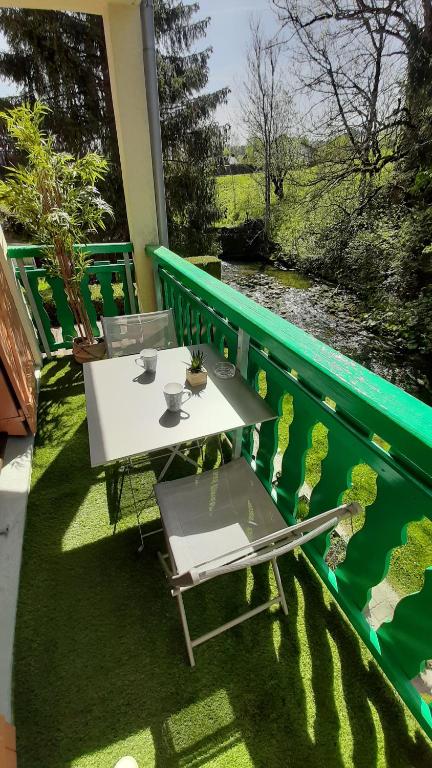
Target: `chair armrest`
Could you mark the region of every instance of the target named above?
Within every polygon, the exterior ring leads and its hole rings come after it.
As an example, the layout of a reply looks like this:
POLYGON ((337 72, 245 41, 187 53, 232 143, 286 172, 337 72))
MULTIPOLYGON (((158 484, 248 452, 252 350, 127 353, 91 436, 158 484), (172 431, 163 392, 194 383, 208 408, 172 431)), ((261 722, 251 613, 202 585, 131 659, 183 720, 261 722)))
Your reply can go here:
POLYGON ((233 555, 233 560, 225 565, 213 565, 209 562, 181 574, 173 574, 170 578, 170 582, 173 588, 189 587, 217 576, 236 571, 274 559, 296 548, 305 544, 334 527, 340 519, 349 514, 357 514, 361 511, 361 507, 356 501, 348 505, 343 505, 293 525, 280 532, 262 538, 251 544, 257 550, 253 555, 249 553, 251 545, 229 552, 227 556, 233 555), (248 554, 241 556, 241 551, 248 550, 248 554))

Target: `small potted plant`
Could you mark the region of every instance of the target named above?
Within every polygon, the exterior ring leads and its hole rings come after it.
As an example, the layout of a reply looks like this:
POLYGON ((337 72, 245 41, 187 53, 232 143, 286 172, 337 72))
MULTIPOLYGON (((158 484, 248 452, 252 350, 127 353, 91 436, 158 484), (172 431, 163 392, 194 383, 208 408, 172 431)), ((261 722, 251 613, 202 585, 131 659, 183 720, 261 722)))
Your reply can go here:
POLYGON ((25 104, 0 114, 26 165, 7 168, 4 180, 0 181, 0 209, 22 225, 26 231, 43 249, 44 263, 51 278, 61 278, 74 321, 77 336, 72 340, 74 357, 79 363, 102 358, 106 352, 104 340, 95 338, 81 291, 81 284, 85 277, 89 261, 85 251, 74 246, 105 227, 105 218, 112 215, 111 207, 102 199, 96 184, 108 174, 108 163, 100 154, 89 152, 78 158, 57 150, 55 138, 43 130, 44 116, 51 110, 45 105, 37 101, 33 107, 25 104))
POLYGON ((203 386, 207 383, 207 370, 203 367, 204 353, 198 349, 192 352, 190 365, 187 369, 186 374, 186 380, 192 387, 203 386))

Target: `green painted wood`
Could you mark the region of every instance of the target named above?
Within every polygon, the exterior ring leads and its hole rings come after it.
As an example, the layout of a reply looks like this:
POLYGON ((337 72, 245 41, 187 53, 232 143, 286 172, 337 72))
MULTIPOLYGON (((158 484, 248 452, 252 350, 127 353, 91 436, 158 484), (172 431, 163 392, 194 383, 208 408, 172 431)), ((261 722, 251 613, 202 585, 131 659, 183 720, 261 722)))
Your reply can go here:
MULTIPOLYGON (((404 633, 406 643, 410 644, 410 622, 402 613, 396 625, 381 630, 383 639, 373 631, 361 612, 372 587, 383 578, 393 548, 403 542, 407 524, 425 513, 431 515, 432 503, 430 451, 431 443, 421 432, 420 415, 430 418, 430 409, 392 388, 393 404, 386 398, 380 414, 380 398, 389 394, 386 385, 363 369, 340 356, 334 362, 323 345, 307 337, 308 350, 290 326, 220 283, 216 291, 212 283, 195 274, 193 268, 163 250, 158 266, 177 287, 173 292, 182 307, 181 295, 190 297, 185 301, 196 313, 196 301, 200 306, 201 335, 206 312, 210 316, 213 342, 220 350, 228 333, 233 333, 236 341, 236 327, 241 327, 250 334, 252 344, 249 354, 248 380, 256 387, 258 372, 264 369, 267 380, 267 399, 279 409, 285 392, 293 397, 294 418, 289 430, 289 442, 282 461, 282 473, 275 494, 278 506, 288 522, 294 521, 298 490, 304 478, 305 456, 314 424, 321 423, 328 429, 329 451, 322 464, 321 478, 312 494, 310 514, 315 514, 338 503, 349 484, 353 467, 360 463, 367 463, 377 474, 377 500, 365 511, 365 526, 351 537, 345 562, 333 573, 325 562, 327 537, 304 546, 305 553, 389 678, 427 733, 432 736, 432 715, 430 707, 423 701, 407 677, 408 664, 403 665, 404 650, 398 633, 404 633), (398 442, 397 451, 392 439, 393 455, 385 452, 370 440, 370 434, 377 433, 384 437, 383 423, 398 442), (337 402, 337 409, 333 410, 323 401, 326 396, 337 402), (408 424, 408 413, 412 405, 413 424, 408 424), (291 367, 300 372, 298 380, 290 372, 291 367), (397 412, 399 393, 402 397, 401 412, 397 412), (269 350, 270 356, 263 354, 262 347, 269 350)), ((267 490, 271 491, 274 452, 277 448, 277 429, 267 424, 261 431, 256 459, 256 470, 267 490)), ((418 615, 430 602, 430 587, 426 585, 421 597, 409 596, 417 621, 416 632, 432 636, 429 620, 422 624, 418 615)), ((431 652, 429 641, 413 649, 411 665, 417 668, 431 652)), ((251 460, 252 450, 251 432, 244 430, 243 453, 251 460)))
POLYGON ((336 573, 331 571, 319 553, 313 547, 312 542, 303 548, 308 558, 355 629, 416 719, 427 735, 432 739, 432 709, 422 698, 412 684, 406 673, 395 660, 391 652, 389 644, 381 644, 378 637, 356 605, 352 602, 350 594, 339 584, 336 573))
MULTIPOLYGON (((249 352, 249 365, 248 376, 256 382, 260 372, 264 372, 266 376, 266 389, 265 400, 273 411, 281 415, 283 397, 285 393, 285 382, 286 378, 283 371, 273 365, 266 355, 252 347, 249 352)), ((256 455, 256 473, 267 485, 271 486, 273 478, 274 464, 274 458, 278 449, 278 421, 270 421, 260 425, 258 449, 256 455)))
POLYGON ((227 359, 234 364, 236 364, 237 356, 237 334, 228 332, 229 333, 225 333, 225 340, 228 352, 227 359))
MULTIPOLYGON (((109 254, 126 253, 133 253, 133 245, 129 242, 119 242, 117 243, 101 243, 79 244, 74 245, 74 250, 79 251, 84 251, 87 255, 109 254)), ((32 258, 43 257, 44 253, 44 249, 40 246, 36 245, 21 245, 17 246, 8 246, 7 257, 16 259, 25 258, 32 258)))
POLYGON ((179 345, 183 343, 184 334, 181 298, 181 294, 177 289, 175 282, 165 271, 160 269, 159 271, 161 279, 168 287, 168 303, 166 308, 171 308, 173 312, 177 338, 179 345))
POLYGON ((185 326, 184 322, 183 301, 183 296, 180 292, 179 294, 174 293, 175 301, 173 308, 176 318, 177 316, 178 328, 179 328, 178 335, 179 344, 184 346, 185 342, 185 326))
POLYGON ((424 662, 432 657, 432 566, 426 570, 423 588, 418 592, 410 595, 401 600, 396 607, 392 621, 383 623, 377 632, 378 638, 382 653, 386 652, 391 656, 405 673, 408 679, 416 677, 424 668, 424 662))
POLYGON ((211 343, 211 322, 210 313, 205 311, 201 311, 201 316, 200 339, 201 343, 211 343))
POLYGON ((44 306, 43 300, 39 292, 39 276, 45 276, 45 270, 29 270, 27 274, 30 288, 40 316, 48 343, 51 351, 55 349, 55 340, 51 330, 51 322, 44 306), (43 271, 43 275, 39 274, 43 271))
POLYGON ((286 367, 295 369, 310 387, 337 402, 339 411, 349 413, 352 420, 361 424, 364 432, 368 434, 374 432, 391 444, 394 454, 415 472, 430 480, 432 471, 432 410, 428 406, 339 353, 309 335, 181 258, 164 247, 148 246, 147 253, 158 263, 224 317, 228 317, 231 324, 242 328, 286 367))
MULTIPOLYGON (((368 593, 386 574, 392 550, 406 541, 406 527, 409 522, 432 516, 432 490, 414 478, 387 453, 380 448, 361 432, 356 432, 352 424, 345 420, 345 415, 332 410, 286 371, 282 389, 293 396, 294 418, 289 430, 289 443, 282 460, 281 477, 277 486, 278 505, 283 515, 294 514, 297 504, 297 490, 303 483, 306 450, 311 444, 311 432, 315 423, 320 422, 330 431, 330 447, 334 448, 336 456, 348 457, 334 473, 329 472, 329 455, 324 462, 322 478, 312 497, 312 513, 319 512, 322 505, 334 506, 349 485, 351 469, 358 463, 368 464, 378 475, 378 493, 376 502, 367 508, 364 527, 350 538, 345 561, 338 570, 339 581, 351 592, 353 601, 362 609, 368 600, 368 593), (345 450, 349 443, 349 455, 345 450)), ((268 360, 264 363, 260 352, 252 350, 250 354, 255 364, 250 369, 249 381, 254 387, 258 368, 275 365, 268 360)), ((251 445, 245 444, 245 450, 250 455, 251 445)))
MULTIPOLYGON (((75 331, 73 323, 73 315, 69 306, 61 278, 50 278, 45 267, 26 266, 26 271, 34 298, 39 311, 51 351, 71 347, 75 331), (38 289, 38 278, 44 278, 52 289, 57 318, 62 329, 63 342, 55 342, 51 329, 50 319, 43 305, 43 301, 38 289)), ((100 336, 95 307, 91 299, 89 284, 90 275, 96 275, 100 281, 104 313, 113 316, 118 315, 118 309, 113 297, 112 274, 117 275, 123 286, 124 294, 124 310, 126 314, 131 312, 130 301, 127 289, 125 265, 120 259, 116 263, 104 262, 98 262, 88 267, 80 288, 93 331, 96 337, 100 336)), ((93 244, 89 247, 92 253, 104 253, 121 251, 131 252, 131 244, 93 244)), ((36 246, 21 246, 10 249, 9 256, 22 257, 40 255, 41 249, 36 246)), ((16 276, 19 280, 19 271, 16 276)))
POLYGON ((46 279, 52 290, 54 303, 55 303, 57 318, 62 330, 63 341, 67 347, 71 347, 73 340, 77 334, 74 323, 74 317, 68 302, 64 286, 64 281, 58 277, 52 277, 46 274, 46 279))
POLYGON ((193 340, 192 338, 191 321, 191 306, 189 296, 186 294, 184 294, 183 299, 183 322, 185 345, 191 345, 193 340))
MULTIPOLYGON (((352 468, 363 461, 363 455, 357 441, 347 440, 346 432, 336 422, 328 433, 328 452, 321 465, 321 476, 311 495, 308 517, 312 517, 326 510, 334 508, 342 502, 342 495, 351 483, 352 468)), ((313 545, 324 559, 329 546, 331 533, 329 532, 313 540, 313 545)))
POLYGON ((167 303, 173 310, 178 334, 184 344, 196 344, 202 341, 212 342, 212 335, 217 335, 217 347, 222 353, 225 342, 228 348, 228 358, 235 363, 237 350, 237 333, 224 318, 222 318, 193 294, 187 290, 175 279, 163 269, 159 269, 159 274, 163 283, 169 286, 170 292, 167 296, 167 303), (190 316, 184 308, 186 304, 190 307, 190 316))
MULTIPOLYGON (((282 460, 281 473, 277 488, 278 498, 278 505, 285 518, 288 513, 296 515, 298 504, 298 492, 305 480, 305 460, 307 451, 312 441, 312 431, 316 421, 311 412, 307 396, 299 390, 293 394, 293 409, 294 417, 289 429, 289 441, 282 460)), ((293 381, 289 381, 290 389, 293 385, 293 381)))
POLYGON ((167 280, 162 270, 157 269, 157 274, 160 284, 160 289, 162 300, 162 305, 163 309, 167 309, 170 307, 170 303, 167 298, 167 280))
POLYGON ((201 324, 199 304, 195 303, 191 303, 191 328, 192 340, 194 344, 198 345, 200 342, 200 330, 201 324))
POLYGON ((216 347, 221 354, 224 354, 224 330, 222 325, 218 323, 212 317, 212 322, 214 343, 216 347))
POLYGON ((200 311, 200 305, 197 301, 189 300, 190 312, 190 320, 191 340, 191 344, 198 345, 200 341, 200 328, 201 324, 200 311))
POLYGON ((114 317, 118 315, 118 308, 114 298, 112 279, 112 271, 103 271, 95 266, 94 272, 100 284, 103 306, 103 315, 107 317, 114 317))
POLYGON ((338 569, 338 582, 350 591, 353 602, 362 610, 369 600, 372 587, 381 582, 388 572, 392 550, 407 542, 407 525, 413 521, 419 521, 424 517, 432 517, 432 495, 429 490, 400 476, 392 466, 375 463, 378 472, 377 485, 377 499, 366 511, 365 521, 362 529, 353 536, 348 544, 345 561, 338 569))
POLYGON ((179 315, 177 303, 177 295, 174 291, 174 287, 171 280, 166 279, 162 282, 165 292, 165 303, 164 308, 167 309, 171 308, 173 313, 176 335, 178 344, 182 336, 182 331, 181 324, 179 320, 179 315))
MULTIPOLYGON (((127 315, 132 313, 129 293, 127 281, 126 276, 126 270, 125 268, 122 275, 121 273, 121 279, 124 301, 124 314, 127 315)), ((118 308, 117 313, 118 315, 118 308)))
POLYGON ((170 308, 172 299, 171 300, 172 289, 171 285, 167 279, 161 279, 161 288, 162 296, 163 308, 166 309, 170 308))

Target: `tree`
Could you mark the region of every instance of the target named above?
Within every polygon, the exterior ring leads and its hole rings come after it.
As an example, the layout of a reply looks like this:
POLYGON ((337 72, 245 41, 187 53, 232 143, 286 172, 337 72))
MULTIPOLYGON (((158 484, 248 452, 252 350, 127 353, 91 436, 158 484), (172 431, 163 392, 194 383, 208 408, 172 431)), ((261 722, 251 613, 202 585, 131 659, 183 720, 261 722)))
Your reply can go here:
POLYGON ((161 125, 169 228, 171 244, 180 253, 186 255, 196 255, 217 250, 217 235, 211 230, 221 215, 217 204, 215 174, 222 163, 224 134, 213 118, 215 109, 227 98, 228 89, 224 88, 212 93, 201 93, 208 83, 210 47, 198 52, 194 50, 198 41, 205 36, 210 18, 195 20, 195 15, 199 10, 199 3, 187 5, 175 0, 158 0, 155 4, 155 22, 158 59, 159 93, 161 113, 161 125))
POLYGON ((275 194, 281 201, 284 197, 284 183, 289 173, 298 168, 303 162, 301 154, 301 147, 297 138, 292 137, 285 133, 279 133, 277 130, 271 149, 270 175, 275 194))
POLYGON ((0 28, 10 49, 0 52, 0 75, 14 82, 17 87, 17 98, 3 100, 3 108, 26 102, 33 104, 40 99, 50 110, 45 117, 45 125, 55 138, 56 148, 79 156, 87 151, 101 152, 107 159, 111 170, 102 184, 102 193, 116 211, 108 230, 109 236, 114 239, 129 239, 115 124, 104 38, 102 19, 96 15, 15 9, 1 9, 0 14, 0 28))
POLYGON ((321 95, 316 104, 328 136, 344 135, 347 139, 345 157, 339 158, 341 179, 358 172, 362 175, 361 195, 370 190, 370 180, 378 177, 386 165, 400 161, 399 166, 415 170, 425 164, 432 165, 432 132, 430 128, 430 100, 432 96, 432 0, 273 0, 283 29, 293 31, 298 44, 299 63, 303 66, 303 85, 321 95), (330 97, 327 113, 322 102, 330 97))
MULTIPOLYGON (((100 17, 93 15, 22 10, 0 10, 0 27, 11 50, 0 54, 0 75, 13 80, 17 85, 20 98, 31 102, 40 99, 52 107, 47 126, 56 134, 60 148, 76 153, 89 149, 101 151, 110 162, 110 173, 102 191, 116 210, 116 229, 109 232, 111 236, 128 239, 121 175, 102 23, 100 17)), ((159 84, 167 203, 171 245, 185 253, 197 253, 214 248, 214 236, 209 230, 219 214, 216 202, 215 182, 212 175, 213 165, 222 149, 222 137, 212 118, 214 110, 227 94, 226 88, 210 95, 200 93, 207 83, 210 48, 197 52, 192 50, 205 34, 209 19, 193 20, 200 7, 196 4, 186 6, 176 0, 155 0, 155 20, 158 54, 159 84)))
POLYGON ((105 228, 106 215, 113 215, 110 206, 104 201, 96 187, 97 183, 106 176, 108 169, 107 161, 97 153, 89 152, 76 159, 69 153, 56 151, 53 137, 43 131, 43 122, 50 109, 36 101, 33 107, 24 105, 0 114, 0 119, 4 121, 8 132, 25 158, 25 164, 7 169, 6 181, 0 181, 0 208, 25 227, 26 231, 44 248, 44 259, 51 275, 62 278, 68 299, 81 339, 92 345, 95 341, 80 287, 88 261, 84 253, 74 251, 74 243, 83 242, 85 237, 105 228))
MULTIPOLYGON (((363 13, 364 0, 328 0, 287 2, 283 0, 274 0, 283 27, 294 33, 297 78, 303 90, 309 93, 311 101, 312 129, 318 138, 326 142, 327 152, 321 154, 321 174, 314 179, 322 191, 322 181, 326 182, 327 188, 332 188, 351 177, 358 179, 358 202, 361 209, 376 190, 375 181, 379 178, 383 168, 403 156, 401 137, 408 120, 402 97, 401 83, 402 73, 400 45, 395 45, 394 25, 388 13, 363 13)), ((370 6, 382 6, 381 0, 371 0, 370 6)), ((388 0, 389 4, 396 5, 396 0, 388 0)))
POLYGON ((252 20, 250 26, 251 39, 247 57, 247 78, 244 84, 245 95, 242 106, 243 118, 249 134, 249 142, 256 148, 255 155, 260 157, 264 180, 264 199, 265 203, 264 224, 266 233, 269 233, 270 221, 271 181, 279 198, 283 198, 283 182, 289 166, 289 158, 287 136, 290 125, 291 113, 291 101, 281 81, 279 66, 280 50, 274 46, 264 37, 260 21, 252 20))
POLYGON ((281 25, 295 57, 299 85, 309 97, 308 111, 316 118, 310 122, 316 140, 314 153, 317 166, 306 181, 316 191, 307 197, 314 202, 302 235, 315 259, 308 259, 313 268, 364 295, 376 314, 377 326, 388 332, 385 317, 390 318, 399 340, 410 337, 410 350, 417 342, 421 350, 430 350, 432 345, 430 319, 432 311, 432 296, 430 276, 432 229, 432 126, 431 115, 432 87, 432 0, 273 0, 281 25), (409 305, 410 322, 400 320, 409 305))

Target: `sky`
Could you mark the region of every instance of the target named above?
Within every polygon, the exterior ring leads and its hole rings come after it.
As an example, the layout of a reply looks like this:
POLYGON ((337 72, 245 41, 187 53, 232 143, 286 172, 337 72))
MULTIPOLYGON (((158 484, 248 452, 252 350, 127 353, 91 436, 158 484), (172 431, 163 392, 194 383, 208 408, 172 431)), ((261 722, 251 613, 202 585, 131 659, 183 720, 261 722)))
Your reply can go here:
MULTIPOLYGON (((0 96, 4 96, 8 95, 13 94, 15 90, 13 86, 12 86, 2 78, 0 76, 0 96)), ((0 31, 0 50, 4 50, 6 46, 3 34, 0 31)))
MULTIPOLYGON (((244 130, 242 126, 239 98, 241 92, 249 34, 249 20, 252 15, 261 17, 264 32, 270 36, 276 32, 277 24, 274 14, 270 7, 270 0, 199 0, 200 8, 199 16, 204 17, 208 16, 212 18, 205 38, 200 41, 199 47, 211 46, 214 50, 210 60, 210 75, 208 90, 212 91, 227 86, 232 90, 227 105, 223 105, 218 108, 216 119, 222 124, 229 123, 232 127, 232 141, 244 140, 244 130)), ((14 87, 0 78, 0 96, 14 93, 14 87)), ((0 51, 5 45, 4 39, 0 32, 0 51)))
POLYGON ((269 36, 275 34, 278 28, 277 21, 268 0, 199 0, 201 15, 211 17, 205 41, 200 41, 212 47, 213 51, 210 61, 210 75, 208 89, 212 91, 227 86, 231 89, 228 104, 219 107, 216 116, 217 120, 222 124, 230 123, 232 130, 232 140, 235 144, 237 134, 238 140, 242 141, 244 137, 239 100, 241 93, 245 70, 246 54, 249 38, 249 21, 252 16, 261 18, 263 31, 269 36))

